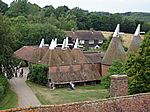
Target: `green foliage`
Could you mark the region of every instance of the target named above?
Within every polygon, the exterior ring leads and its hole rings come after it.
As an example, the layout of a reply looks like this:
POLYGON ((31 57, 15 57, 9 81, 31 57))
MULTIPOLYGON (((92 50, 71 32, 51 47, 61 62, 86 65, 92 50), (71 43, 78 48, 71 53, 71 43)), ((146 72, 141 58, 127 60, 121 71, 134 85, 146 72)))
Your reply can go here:
POLYGON ((2 75, 0 75, 0 102, 6 94, 8 89, 9 89, 9 84, 6 78, 2 75))
POLYGON ((52 5, 46 6, 42 8, 37 5, 38 4, 33 4, 29 2, 27 1, 29 0, 16 0, 11 3, 9 8, 6 8, 9 6, 4 5, 4 6, 0 4, 0 6, 3 10, 4 7, 4 11, 1 12, 6 12, 5 15, 7 15, 9 17, 13 17, 22 16, 26 17, 29 23, 38 23, 51 24, 55 26, 57 26, 57 28, 65 30, 71 30, 71 28, 82 30, 88 30, 91 28, 96 29, 94 30, 110 31, 114 31, 116 24, 121 24, 122 28, 121 29, 122 32, 133 33, 135 30, 137 26, 137 24, 141 24, 142 28, 142 31, 148 32, 146 31, 150 30, 149 25, 147 20, 149 20, 149 13, 130 13, 132 12, 126 13, 117 13, 113 14, 105 12, 90 12, 77 7, 70 9, 66 6, 60 6, 55 9, 52 5), (143 18, 145 19, 140 19, 143 18))
POLYGON ((7 16, 12 17, 22 16, 26 16, 30 14, 34 15, 39 12, 37 11, 40 11, 40 7, 39 6, 35 4, 30 4, 32 3, 28 2, 28 0, 17 0, 13 1, 10 5, 10 7, 6 13, 7 16))
POLYGON ((115 62, 114 60, 112 64, 109 68, 108 70, 108 74, 109 75, 102 77, 101 81, 102 79, 102 85, 106 88, 108 89, 110 86, 110 80, 111 82, 110 76, 113 75, 121 75, 125 73, 124 70, 125 72, 125 68, 124 63, 123 63, 119 60, 115 60, 115 62))
POLYGON ((129 77, 129 93, 132 94, 144 92, 150 92, 150 33, 148 33, 145 37, 143 42, 137 54, 134 54, 129 56, 125 67, 126 69, 126 71, 129 77))
POLYGON ((33 64, 32 67, 32 71, 29 75, 29 79, 33 82, 38 84, 46 86, 44 85, 46 85, 48 81, 48 76, 47 78, 48 74, 47 76, 48 72, 48 66, 47 65, 43 65, 39 64, 41 65, 35 64, 33 64))
POLYGON ((111 35, 107 40, 104 40, 102 45, 101 48, 102 51, 106 51, 111 41, 112 37, 111 35))
POLYGON ((5 97, 1 97, 3 98, 1 102, 0 100, 0 110, 10 109, 11 108, 16 108, 18 105, 17 96, 15 92, 14 92, 10 89, 9 89, 5 97))
POLYGON ((4 88, 2 84, 0 82, 0 102, 4 96, 4 88))
MULTIPOLYGON (((7 19, 1 15, 0 16, 0 44, 1 42, 0 47, 0 68, 2 64, 3 65, 9 79, 10 78, 11 78, 13 74, 12 75, 13 62, 12 64, 13 56, 13 52, 12 48, 14 47, 13 40, 14 42, 13 37, 11 33, 11 30, 9 26, 9 22, 7 22, 7 19)), ((1 71, 0 69, 0 73, 1 75, 1 71)))
POLYGON ((11 28, 13 32, 13 34, 15 37, 15 47, 14 49, 16 50, 23 46, 24 45, 38 45, 40 42, 43 37, 45 39, 45 43, 50 43, 52 39, 56 38, 60 41, 62 41, 64 37, 65 39, 65 34, 63 30, 61 30, 54 26, 48 23, 49 24, 35 23, 26 23, 20 24, 17 22, 18 23, 14 25, 13 23, 11 26, 11 28))

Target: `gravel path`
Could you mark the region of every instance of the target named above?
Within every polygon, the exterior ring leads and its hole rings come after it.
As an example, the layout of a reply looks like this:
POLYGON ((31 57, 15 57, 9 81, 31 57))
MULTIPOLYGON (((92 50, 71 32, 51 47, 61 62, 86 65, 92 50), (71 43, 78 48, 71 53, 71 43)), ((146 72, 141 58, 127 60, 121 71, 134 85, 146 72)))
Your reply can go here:
POLYGON ((41 104, 33 92, 30 87, 29 88, 25 82, 26 78, 26 74, 28 73, 28 68, 23 68, 24 70, 24 74, 23 78, 16 77, 18 78, 13 77, 10 81, 11 87, 13 91, 15 91, 18 96, 19 106, 20 107, 34 106, 38 106, 41 105, 41 104))

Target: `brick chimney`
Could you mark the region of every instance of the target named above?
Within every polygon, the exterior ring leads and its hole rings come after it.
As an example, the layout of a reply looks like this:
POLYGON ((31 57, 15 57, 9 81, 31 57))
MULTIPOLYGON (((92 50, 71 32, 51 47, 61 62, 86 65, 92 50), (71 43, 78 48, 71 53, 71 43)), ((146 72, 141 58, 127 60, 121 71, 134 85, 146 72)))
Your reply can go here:
POLYGON ((111 78, 110 92, 110 96, 113 97, 124 96, 128 95, 128 76, 126 75, 112 75, 111 78))

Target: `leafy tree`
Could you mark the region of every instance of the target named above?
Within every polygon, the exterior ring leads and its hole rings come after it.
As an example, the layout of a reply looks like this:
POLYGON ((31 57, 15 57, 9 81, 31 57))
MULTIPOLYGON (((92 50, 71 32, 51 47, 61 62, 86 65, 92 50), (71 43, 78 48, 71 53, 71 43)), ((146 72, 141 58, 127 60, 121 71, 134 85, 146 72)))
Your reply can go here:
POLYGON ((60 29, 63 29, 67 31, 71 30, 72 28, 77 29, 77 25, 75 21, 73 20, 67 20, 67 18, 65 17, 61 17, 59 18, 60 24, 60 29))
POLYGON ((101 47, 101 50, 106 51, 111 41, 112 37, 111 35, 106 41, 105 39, 101 47))
POLYGON ((102 23, 100 17, 100 16, 95 13, 90 13, 88 16, 89 24, 88 22, 89 26, 88 24, 89 27, 87 28, 92 28, 96 30, 100 30, 101 29, 101 25, 102 23))
POLYGON ((145 22, 142 26, 142 31, 148 32, 149 30, 150 32, 150 22, 145 22))
POLYGON ((121 75, 125 73, 125 66, 123 62, 120 61, 122 60, 114 60, 112 64, 109 68, 108 71, 108 75, 103 77, 102 80, 102 85, 104 85, 104 87, 108 89, 110 86, 110 80, 111 82, 110 76, 113 75, 119 75, 117 74, 121 75))
POLYGON ((134 54, 129 56, 125 67, 126 69, 126 71, 129 77, 129 93, 132 94, 146 92, 150 92, 150 31, 145 37, 143 42, 137 54, 134 54))
POLYGON ((69 13, 76 16, 77 20, 77 25, 78 29, 82 30, 83 28, 84 30, 88 28, 88 22, 89 24, 88 20, 88 16, 87 18, 88 12, 88 11, 82 9, 77 7, 74 8, 69 11, 69 13))
MULTIPOLYGON (((6 18, 1 15, 0 16, 0 44, 1 42, 0 47, 0 67, 1 69, 2 64, 4 66, 4 70, 6 71, 8 78, 11 78, 13 74, 12 75, 12 70, 13 66, 12 68, 13 64, 12 66, 13 54, 13 49, 12 51, 13 43, 13 37, 12 37, 10 28, 8 22, 7 23, 6 18)), ((0 73, 2 70, 0 69, 0 73)))
POLYGON ((51 4, 50 6, 46 6, 42 9, 42 13, 43 12, 45 17, 50 17, 55 15, 55 9, 51 4))
POLYGON ((121 29, 123 32, 134 33, 137 26, 134 20, 124 19, 124 21, 122 21, 122 26, 121 24, 122 28, 121 26, 122 29, 121 29))
POLYGON ((9 87, 9 84, 6 78, 7 77, 5 77, 2 75, 0 75, 0 102, 6 94, 9 87))
POLYGON ((33 64, 32 67, 32 71, 29 75, 29 78, 32 82, 46 86, 46 85, 48 81, 48 76, 47 78, 48 70, 48 66, 47 65, 43 65, 39 64, 40 65, 36 64, 33 64))
POLYGON ((40 7, 39 6, 35 4, 30 4, 32 3, 28 2, 28 0, 16 0, 11 3, 9 8, 7 12, 6 11, 6 15, 10 17, 24 16, 28 17, 26 16, 30 14, 34 15, 38 12, 40 11, 40 7))
POLYGON ((43 37, 45 39, 45 43, 50 43, 52 39, 57 38, 59 42, 60 41, 64 40, 62 39, 65 38, 65 34, 63 30, 61 30, 54 26, 50 24, 34 23, 33 24, 29 23, 25 23, 21 24, 17 23, 16 24, 11 26, 11 27, 13 30, 14 31, 13 34, 15 38, 15 50, 16 50, 25 45, 38 45, 43 37))
POLYGON ((66 14, 69 9, 68 7, 64 5, 65 6, 60 6, 55 9, 55 14, 57 18, 61 17, 62 16, 66 15, 66 14))

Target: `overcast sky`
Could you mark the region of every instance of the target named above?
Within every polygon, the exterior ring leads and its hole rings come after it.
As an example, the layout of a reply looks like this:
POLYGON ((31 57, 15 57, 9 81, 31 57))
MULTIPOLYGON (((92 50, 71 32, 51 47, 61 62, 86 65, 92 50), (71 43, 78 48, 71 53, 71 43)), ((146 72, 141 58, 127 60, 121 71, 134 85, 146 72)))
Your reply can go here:
MULTIPOLYGON (((69 7, 69 8, 78 7, 79 7, 86 10, 93 11, 102 11, 114 13, 119 12, 126 12, 130 11, 135 12, 150 12, 150 0, 27 0, 31 2, 31 3, 35 3, 42 7, 46 6, 47 5, 53 5, 55 8, 59 6, 65 5, 69 7)), ((14 0, 1 0, 4 2, 8 4, 9 4, 14 0)))

